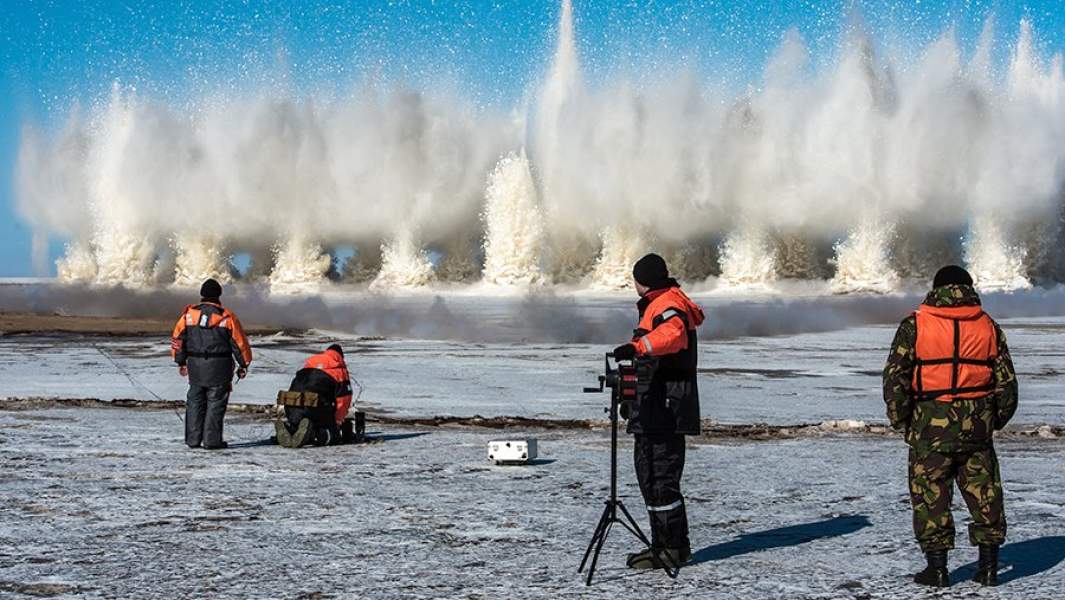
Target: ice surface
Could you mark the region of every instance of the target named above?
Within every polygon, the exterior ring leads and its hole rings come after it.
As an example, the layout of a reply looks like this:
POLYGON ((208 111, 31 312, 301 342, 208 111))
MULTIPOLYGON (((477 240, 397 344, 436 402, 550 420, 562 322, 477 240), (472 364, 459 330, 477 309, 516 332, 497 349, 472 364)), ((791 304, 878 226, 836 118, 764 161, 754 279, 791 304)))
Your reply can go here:
MULTIPOLYGON (((601 419, 606 396, 581 394, 581 387, 593 384, 602 367, 602 354, 614 345, 555 343, 485 343, 364 338, 355 335, 312 331, 306 334, 253 337, 256 359, 249 378, 236 385, 231 401, 243 403, 272 403, 279 389, 285 389, 304 359, 338 338, 344 345, 353 376, 366 387, 359 406, 364 410, 401 416, 516 416, 579 419, 601 419)), ((885 423, 880 376, 895 326, 869 326, 833 331, 782 336, 705 339, 700 346, 700 390, 703 417, 726 423, 796 424, 848 419, 885 423)), ((187 387, 169 359, 167 339, 69 336, 0 336, 0 397, 183 399, 187 387)), ((1015 424, 1062 424, 1065 414, 1065 374, 1060 349, 1065 339, 1065 318, 1003 319, 1020 379, 1021 401, 1015 424)))
MULTIPOLYGON (((381 444, 295 451, 255 444, 269 435, 269 424, 232 412, 226 423, 231 450, 212 454, 184 449, 179 419, 170 410, 67 409, 0 411, 0 593, 102 597, 588 597, 575 570, 606 496, 607 437, 603 431, 510 429, 506 435, 538 437, 541 460, 529 468, 492 467, 485 459, 486 444, 501 432, 452 426, 429 429, 380 427, 381 444)), ((633 574, 619 565, 634 545, 619 529, 608 541, 594 595, 606 597, 788 598, 906 598, 924 595, 905 579, 921 562, 911 535, 905 480, 905 445, 895 436, 854 435, 857 422, 884 423, 879 376, 895 326, 915 299, 889 296, 877 298, 756 300, 701 298, 711 317, 701 333, 700 384, 703 417, 726 423, 826 423, 815 435, 780 441, 701 440, 690 446, 684 483, 698 562, 673 582, 660 574, 633 574)), ((305 358, 336 339, 344 344, 353 375, 366 387, 357 407, 372 413, 410 418, 440 415, 602 419, 606 395, 580 393, 602 369, 602 355, 628 333, 634 312, 629 297, 490 298, 471 295, 366 297, 324 294, 317 299, 265 300, 237 291, 234 306, 248 323, 288 314, 314 330, 253 337, 256 359, 249 378, 234 389, 234 403, 271 403, 305 358)), ((182 399, 186 387, 169 358, 167 338, 40 334, 0 336, 0 397, 182 399)), ((1003 589, 984 593, 966 581, 951 591, 993 597, 1055 598, 1065 579, 1062 487, 1065 440, 1010 437, 999 442, 1011 525, 1003 589)), ((1063 425, 1065 319, 1061 315, 1061 290, 988 297, 1009 338, 1021 382, 1020 426, 1063 425)), ((69 291, 31 284, 21 302, 96 315, 121 310, 152 317, 179 301, 173 295, 69 291)), ((626 436, 621 461, 622 495, 642 522, 626 436)), ((952 555, 957 581, 965 581, 975 552, 967 548, 952 555)), ((959 546, 964 548, 964 515, 958 504, 959 546)))
MULTIPOLYGON (((594 587, 589 591, 575 571, 607 492, 608 438, 604 432, 539 432, 541 459, 532 467, 493 467, 486 462, 485 445, 499 432, 464 429, 385 429, 376 432, 380 443, 298 451, 254 444, 268 434, 268 424, 232 415, 226 423, 231 450, 212 453, 184 449, 179 420, 169 411, 114 409, 0 411, 0 526, 0 593, 50 590, 71 597, 263 598, 268 597, 478 598, 679 597, 748 599, 906 598, 926 596, 905 578, 922 562, 912 538, 905 482, 905 447, 900 440, 847 435, 782 441, 690 445, 684 481, 696 562, 673 581, 658 573, 632 573, 621 565, 635 543, 621 529, 611 532, 594 587)), ((1055 598, 1065 584, 1062 486, 1065 445, 1060 439, 1000 442, 1010 527, 1002 588, 984 593, 968 580, 976 553, 966 543, 964 510, 956 500, 959 550, 950 559, 956 583, 950 593, 1008 598, 1055 598)), ((620 494, 642 525, 645 517, 631 469, 631 446, 623 439, 620 494)))

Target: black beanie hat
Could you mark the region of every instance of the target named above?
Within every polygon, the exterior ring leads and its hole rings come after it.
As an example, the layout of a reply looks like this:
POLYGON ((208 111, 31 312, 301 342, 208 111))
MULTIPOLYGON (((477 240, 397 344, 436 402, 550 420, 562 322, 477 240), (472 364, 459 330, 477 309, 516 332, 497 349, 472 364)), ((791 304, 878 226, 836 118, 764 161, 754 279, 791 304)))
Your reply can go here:
POLYGON ((331 344, 327 349, 327 351, 331 350, 336 352, 342 357, 344 357, 344 353, 342 347, 338 344, 331 344))
POLYGON ((966 270, 959 266, 953 265, 942 267, 936 274, 933 283, 933 288, 949 285, 954 285, 973 286, 973 280, 971 276, 966 270))
POLYGON ((633 275, 635 280, 642 285, 654 289, 666 285, 669 280, 669 275, 666 263, 662 257, 656 254, 650 253, 638 260, 634 266, 633 271, 633 275))
POLYGON ((219 299, 222 294, 222 286, 215 279, 211 278, 206 280, 201 286, 200 293, 201 298, 208 299, 219 299))

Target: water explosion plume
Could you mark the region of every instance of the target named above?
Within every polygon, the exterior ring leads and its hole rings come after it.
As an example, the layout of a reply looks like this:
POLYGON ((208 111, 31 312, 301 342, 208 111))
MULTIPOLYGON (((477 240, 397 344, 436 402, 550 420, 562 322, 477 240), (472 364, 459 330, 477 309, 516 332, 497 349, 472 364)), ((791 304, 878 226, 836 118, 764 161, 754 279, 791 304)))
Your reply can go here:
POLYGON ((966 56, 952 30, 921 50, 918 60, 879 51, 875 40, 856 25, 845 34, 834 62, 814 67, 799 31, 787 32, 759 80, 738 96, 708 84, 684 64, 641 76, 619 76, 591 85, 583 75, 572 4, 562 5, 554 54, 531 101, 513 110, 492 112, 456 95, 389 84, 361 84, 340 98, 306 98, 267 91, 240 97, 208 97, 179 108, 115 85, 107 99, 89 108, 74 108, 56 132, 26 126, 18 162, 18 207, 39 238, 58 236, 70 242, 57 270, 61 280, 140 286, 193 282, 206 276, 268 280, 276 289, 314 290, 330 279, 369 281, 373 288, 416 287, 457 280, 518 287, 574 282, 606 289, 627 285, 630 262, 650 249, 676 258, 678 276, 727 288, 770 290, 783 278, 824 278, 833 292, 892 291, 906 278, 926 278, 940 261, 967 263, 983 289, 1012 289, 1062 280, 1063 215, 1065 211, 1065 72, 1060 52, 1048 61, 1037 53, 1032 29, 1025 21, 1002 70, 991 59, 995 38, 990 20, 973 54, 966 56), (241 252, 252 256, 252 269, 238 274, 231 257, 241 252), (345 264, 338 264, 339 248, 355 252, 345 264))

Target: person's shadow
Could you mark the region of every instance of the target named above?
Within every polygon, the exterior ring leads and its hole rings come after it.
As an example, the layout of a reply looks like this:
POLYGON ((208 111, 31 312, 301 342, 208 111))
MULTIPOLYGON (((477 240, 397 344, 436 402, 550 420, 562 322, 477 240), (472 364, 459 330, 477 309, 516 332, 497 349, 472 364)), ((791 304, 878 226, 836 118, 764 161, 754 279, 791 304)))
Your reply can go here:
MULTIPOLYGON (((1000 549, 1000 570, 999 583, 1004 584, 1025 577, 1038 574, 1052 569, 1065 559, 1065 536, 1048 536, 1004 545, 1000 549)), ((972 578, 977 568, 978 563, 974 561, 956 569, 951 575, 953 581, 964 581, 972 578)))
POLYGON ((819 521, 744 534, 730 541, 708 546, 694 553, 692 559, 692 564, 696 564, 725 559, 740 555, 776 548, 794 546, 820 539, 842 536, 852 533, 872 525, 867 516, 861 515, 846 515, 819 521))

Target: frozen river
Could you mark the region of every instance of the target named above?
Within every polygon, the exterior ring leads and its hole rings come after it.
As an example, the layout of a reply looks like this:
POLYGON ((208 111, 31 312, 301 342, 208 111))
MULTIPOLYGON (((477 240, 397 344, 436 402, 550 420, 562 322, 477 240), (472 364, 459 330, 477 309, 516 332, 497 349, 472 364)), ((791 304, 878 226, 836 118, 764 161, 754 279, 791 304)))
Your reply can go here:
MULTIPOLYGON (((485 460, 486 442, 502 433, 468 428, 379 428, 373 444, 295 451, 255 444, 270 432, 267 422, 231 415, 226 428, 233 447, 221 452, 188 451, 181 443, 180 424, 171 411, 118 409, 0 410, 0 596, 226 598, 723 598, 738 599, 921 598, 929 596, 906 579, 923 561, 912 538, 905 480, 905 447, 899 439, 850 435, 763 442, 721 441, 690 446, 685 481, 696 564, 683 569, 677 579, 625 570, 622 562, 635 543, 619 528, 608 539, 594 587, 589 591, 575 570, 606 496, 608 436, 602 431, 531 431, 540 439, 541 461, 530 467, 492 467, 485 460)), ((983 591, 970 581, 976 551, 967 547, 960 504, 958 548, 949 559, 956 583, 947 597, 1057 599, 1065 582, 1065 505, 1063 501, 1065 441, 1035 439, 1000 442, 1010 528, 1000 589, 983 591)), ((620 470, 622 496, 642 524, 644 517, 625 439, 620 470)))
MULTIPOLYGON (((235 413, 226 420, 231 450, 210 454, 183 448, 180 422, 171 410, 104 408, 28 408, 14 401, 0 415, 0 596, 315 598, 338 597, 433 598, 686 597, 697 598, 925 598, 907 579, 922 561, 912 539, 903 442, 892 435, 822 434, 767 441, 703 438, 691 442, 685 480, 696 562, 673 581, 658 573, 635 575, 620 565, 633 544, 620 529, 607 542, 599 579, 590 593, 575 571, 606 494, 607 436, 602 430, 489 430, 465 427, 411 428, 377 425, 377 444, 291 451, 260 443, 271 433, 267 422, 235 413), (486 464, 485 445, 492 437, 538 436, 542 460, 529 467, 498 468, 486 464)), ((261 303, 237 294, 233 304, 247 323, 276 323, 277 314, 296 315, 287 332, 253 336, 256 358, 250 377, 234 388, 233 403, 270 403, 306 357, 336 340, 344 343, 353 374, 365 388, 358 407, 383 416, 518 416, 560 419, 601 419, 607 396, 580 393, 602 369, 602 354, 625 338, 634 313, 628 299, 489 300, 463 297, 382 300, 372 309, 344 298, 261 303)), ((879 377, 895 327, 915 299, 889 298, 748 302, 706 298, 710 321, 702 333, 700 386, 703 417, 722 423, 791 425, 849 418, 884 424, 879 377)), ((30 332, 0 336, 0 398, 182 399, 186 388, 169 358, 166 334, 127 336, 30 332)), ((1002 589, 980 590, 967 580, 976 552, 966 547, 963 526, 951 561, 958 593, 982 597, 1057 598, 1065 582, 1064 440, 1011 436, 1000 441, 1010 527, 1002 589)), ((1020 426, 1065 424, 1065 319, 1060 305, 1024 297, 999 297, 994 306, 1009 338, 1021 383, 1020 426)), ((0 305, 17 311, 48 305, 63 314, 109 314, 118 299, 37 290, 18 304, 0 288, 0 305)), ((121 305, 135 316, 170 319, 179 299, 151 296, 121 305)), ((642 523, 642 504, 633 481, 627 437, 622 450, 622 494, 642 523)))
MULTIPOLYGON (((313 331, 302 334, 253 337, 256 357, 250 377, 235 387, 232 402, 271 403, 306 358, 336 339, 344 343, 351 371, 365 388, 359 404, 366 411, 399 416, 518 416, 577 419, 600 419, 606 396, 581 394, 581 387, 593 384, 602 367, 602 354, 614 345, 585 343, 428 341, 387 338, 361 338, 354 335, 313 331)), ((832 331, 763 337, 732 337, 702 341, 700 387, 703 417, 725 423, 795 424, 845 418, 884 423, 880 375, 895 326, 870 325, 832 331)), ((187 388, 168 357, 169 347, 166 337, 109 337, 68 335, 0 336, 0 397, 23 397, 181 400, 187 388)), ((1020 379, 1022 401, 1015 421, 1019 424, 1065 423, 1065 319, 1054 317, 1003 319, 1020 379)))

